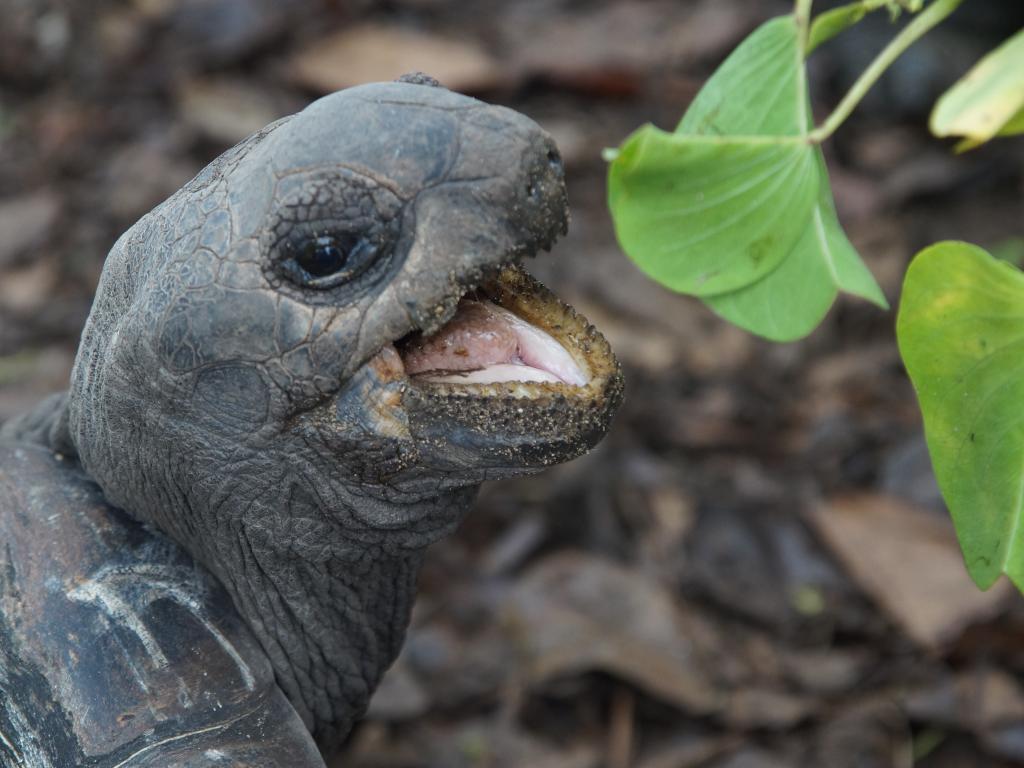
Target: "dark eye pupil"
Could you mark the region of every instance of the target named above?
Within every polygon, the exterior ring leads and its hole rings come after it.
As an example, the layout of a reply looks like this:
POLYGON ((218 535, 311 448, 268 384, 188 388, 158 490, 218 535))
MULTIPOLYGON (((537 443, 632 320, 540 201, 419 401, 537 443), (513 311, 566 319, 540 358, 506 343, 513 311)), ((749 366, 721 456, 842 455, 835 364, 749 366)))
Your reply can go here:
POLYGON ((296 258, 297 263, 309 274, 315 277, 322 277, 334 274, 344 269, 348 258, 348 249, 333 236, 327 235, 317 237, 306 244, 296 258))
POLYGON ((305 233, 285 242, 282 249, 284 257, 278 262, 281 273, 294 284, 319 290, 337 287, 358 277, 375 263, 381 249, 378 239, 371 233, 336 231, 322 234, 305 233))

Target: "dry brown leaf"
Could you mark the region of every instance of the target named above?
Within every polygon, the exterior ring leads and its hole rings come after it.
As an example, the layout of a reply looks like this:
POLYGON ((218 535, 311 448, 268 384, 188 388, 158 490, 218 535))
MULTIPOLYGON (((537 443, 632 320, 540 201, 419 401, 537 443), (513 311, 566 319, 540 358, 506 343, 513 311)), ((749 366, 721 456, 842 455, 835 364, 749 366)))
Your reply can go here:
POLYGON ((862 768, 866 766, 885 766, 894 768, 913 765, 911 736, 906 714, 885 694, 873 694, 862 700, 841 704, 837 712, 829 714, 829 718, 814 736, 812 750, 806 765, 833 768, 862 768))
POLYGON ((473 42, 448 39, 399 27, 367 24, 348 29, 323 39, 292 59, 290 69, 294 80, 303 86, 325 93, 364 83, 393 80, 406 73, 423 71, 453 90, 464 92, 476 92, 494 87, 503 81, 502 70, 497 61, 473 42))
POLYGON ((752 687, 746 687, 734 691, 729 697, 728 705, 722 716, 730 725, 742 729, 760 728, 772 730, 781 730, 793 727, 812 713, 815 705, 813 699, 776 690, 752 687))
POLYGON ((645 76, 700 59, 724 55, 730 43, 739 39, 749 26, 748 18, 714 0, 697 3, 679 3, 663 0, 657 2, 638 3, 580 4, 570 12, 540 12, 536 5, 528 3, 511 4, 501 29, 509 50, 514 52, 516 66, 528 75, 550 77, 561 82, 597 92, 626 93, 638 91, 645 76))
POLYGON ((655 582, 611 562, 578 552, 549 557, 527 573, 513 591, 505 610, 507 624, 523 654, 528 684, 539 685, 556 678, 599 670, 636 685, 650 695, 694 714, 707 714, 720 710, 725 699, 709 675, 710 661, 702 651, 701 624, 698 615, 683 615, 668 591, 655 582))
POLYGON ((642 756, 636 763, 636 768, 695 768, 708 765, 710 760, 736 749, 740 742, 736 735, 729 734, 724 736, 699 736, 681 735, 674 738, 666 744, 659 745, 642 756))
POLYGON ((979 591, 967 574, 951 523, 944 517, 883 495, 865 494, 836 498, 812 511, 809 520, 856 581, 909 637, 926 648, 935 649, 954 638, 968 625, 997 614, 1010 590, 1008 582, 1001 582, 988 592, 979 591))
POLYGON ((1004 724, 1024 722, 1024 691, 1016 680, 1007 672, 993 667, 984 667, 977 670, 969 670, 929 682, 909 692, 901 704, 912 718, 928 723, 948 727, 967 726, 977 732, 984 732, 1004 724))

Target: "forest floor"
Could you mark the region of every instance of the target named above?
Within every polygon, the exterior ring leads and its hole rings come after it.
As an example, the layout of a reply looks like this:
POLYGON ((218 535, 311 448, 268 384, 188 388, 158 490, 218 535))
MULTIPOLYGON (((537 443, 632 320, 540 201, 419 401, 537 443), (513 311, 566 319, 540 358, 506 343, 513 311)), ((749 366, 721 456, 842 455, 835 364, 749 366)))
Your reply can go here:
MULTIPOLYGON (((893 329, 902 275, 914 251, 937 239, 960 238, 1009 253, 1023 249, 1024 151, 1017 140, 956 157, 923 129, 932 100, 989 46, 1022 25, 1019 3, 978 0, 909 54, 826 149, 841 220, 895 307, 890 313, 843 298, 809 339, 785 346, 762 342, 724 323, 697 302, 649 283, 619 251, 605 204, 605 167, 599 155, 645 121, 671 127, 716 64, 759 22, 788 8, 776 1, 390 0, 134 0, 114 3, 7 0, 0 32, 0 421, 64 387, 106 251, 121 232, 228 146, 324 92, 421 68, 457 90, 523 110, 553 133, 565 157, 573 216, 570 235, 528 267, 609 336, 626 370, 627 396, 610 435, 591 455, 533 478, 489 485, 458 534, 430 551, 406 647, 336 765, 348 768, 478 767, 585 768, 992 768, 1024 765, 1024 600, 1005 583, 984 594, 970 584, 930 468, 914 395, 898 357, 893 329)), ((889 31, 884 21, 852 33, 814 55, 814 108, 822 116, 889 31)))

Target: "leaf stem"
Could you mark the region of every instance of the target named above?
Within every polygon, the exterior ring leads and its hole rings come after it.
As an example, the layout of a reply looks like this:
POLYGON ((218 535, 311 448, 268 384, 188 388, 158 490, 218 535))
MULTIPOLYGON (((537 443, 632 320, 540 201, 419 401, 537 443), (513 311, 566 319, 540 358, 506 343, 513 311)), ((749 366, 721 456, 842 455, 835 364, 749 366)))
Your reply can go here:
POLYGON ((810 24, 811 8, 813 0, 795 0, 793 14, 798 30, 799 50, 803 52, 806 48, 809 32, 810 24))
MULTIPOLYGON (((820 143, 830 137, 852 112, 870 89, 890 65, 908 48, 928 31, 942 21, 961 4, 964 0, 936 0, 909 23, 878 55, 861 75, 838 105, 825 121, 807 136, 812 143, 820 143)), ((804 0, 797 0, 798 5, 804 0)))

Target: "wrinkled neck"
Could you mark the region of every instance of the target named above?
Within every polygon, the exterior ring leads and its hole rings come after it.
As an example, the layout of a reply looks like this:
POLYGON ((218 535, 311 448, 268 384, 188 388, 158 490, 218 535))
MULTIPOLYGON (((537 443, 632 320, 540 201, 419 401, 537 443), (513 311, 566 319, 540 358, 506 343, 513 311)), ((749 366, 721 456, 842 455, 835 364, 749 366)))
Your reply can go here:
POLYGON ((399 651, 410 616, 423 550, 388 553, 368 545, 330 547, 317 540, 318 554, 314 560, 303 556, 301 543, 279 541, 267 530, 243 526, 239 527, 237 563, 220 574, 240 610, 259 639, 275 668, 278 682, 326 754, 332 752, 367 707, 370 696, 399 651))

